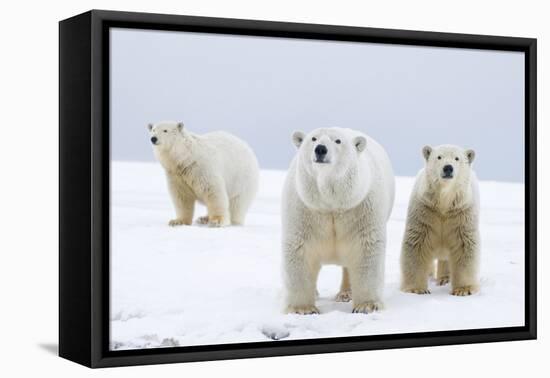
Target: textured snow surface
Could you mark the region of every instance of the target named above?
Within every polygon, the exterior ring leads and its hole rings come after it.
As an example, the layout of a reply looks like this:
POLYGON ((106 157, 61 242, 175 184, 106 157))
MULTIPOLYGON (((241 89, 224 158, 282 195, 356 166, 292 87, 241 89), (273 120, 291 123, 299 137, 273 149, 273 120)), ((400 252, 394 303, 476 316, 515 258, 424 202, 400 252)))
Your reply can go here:
MULTIPOLYGON (((351 313, 351 303, 336 303, 333 298, 339 288, 341 267, 324 266, 318 281, 320 315, 285 315, 281 314, 283 294, 281 277, 280 226, 280 197, 285 171, 262 171, 259 194, 248 216, 246 226, 214 229, 195 225, 172 228, 166 224, 174 215, 162 169, 157 163, 113 162, 111 170, 111 294, 110 317, 111 349, 127 349, 267 341, 466 329, 518 326, 524 325, 524 184, 481 181, 481 233, 482 239, 481 292, 471 297, 457 297, 449 295, 449 286, 439 287, 430 282, 431 295, 406 294, 399 291, 399 251, 405 223, 407 203, 414 179, 409 177, 397 177, 396 182, 396 201, 388 228, 386 263, 385 311, 367 315, 351 313)), ((196 206, 195 217, 205 214, 205 208, 196 206)))

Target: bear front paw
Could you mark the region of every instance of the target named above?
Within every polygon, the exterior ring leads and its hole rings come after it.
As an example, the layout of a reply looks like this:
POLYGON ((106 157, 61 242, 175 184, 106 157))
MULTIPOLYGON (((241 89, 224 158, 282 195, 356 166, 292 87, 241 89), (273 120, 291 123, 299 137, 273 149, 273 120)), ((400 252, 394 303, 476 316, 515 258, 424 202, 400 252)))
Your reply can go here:
POLYGON ((352 311, 353 313, 357 313, 368 314, 373 312, 382 310, 383 308, 383 302, 369 301, 367 302, 361 303, 353 306, 353 310, 352 311))
POLYGON ((313 305, 309 306, 288 306, 286 309, 285 313, 290 314, 309 315, 318 314, 320 313, 318 309, 313 305))
POLYGON ((475 285, 468 285, 466 286, 458 287, 453 289, 452 288, 451 295, 460 296, 468 296, 473 294, 477 292, 479 288, 475 285))
POLYGON ((192 223, 183 219, 177 218, 169 221, 168 224, 169 226, 173 227, 181 225, 189 225, 192 223))
POLYGON ((402 289, 403 292, 408 293, 420 294, 421 295, 427 294, 431 294, 430 290, 427 288, 405 288, 407 289, 402 289))
POLYGON ((342 290, 336 295, 335 300, 337 302, 347 302, 351 301, 351 290, 342 290))

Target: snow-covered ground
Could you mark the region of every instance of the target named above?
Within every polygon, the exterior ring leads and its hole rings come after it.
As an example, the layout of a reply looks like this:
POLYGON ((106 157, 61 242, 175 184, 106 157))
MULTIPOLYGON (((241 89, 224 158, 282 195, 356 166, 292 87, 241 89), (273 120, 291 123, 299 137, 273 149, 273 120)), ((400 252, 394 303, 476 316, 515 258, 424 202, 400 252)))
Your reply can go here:
MULTIPOLYGON (((166 223, 175 215, 167 191, 163 170, 157 163, 112 162, 111 257, 111 348, 123 349, 266 341, 447 330, 519 326, 524 324, 524 184, 481 182, 481 225, 482 245, 481 292, 471 297, 457 297, 449 295, 449 287, 437 287, 431 282, 431 295, 406 294, 399 291, 399 255, 408 199, 414 178, 398 177, 396 183, 396 201, 389 225, 386 261, 385 310, 374 314, 351 314, 351 303, 338 303, 332 300, 339 287, 340 267, 327 266, 322 269, 318 285, 320 295, 317 304, 322 314, 306 316, 281 314, 283 293, 281 277, 280 226, 280 195, 285 171, 262 171, 259 194, 248 216, 246 226, 215 229, 193 225, 171 228, 166 223)), ((197 206, 194 217, 205 214, 205 208, 197 206)))

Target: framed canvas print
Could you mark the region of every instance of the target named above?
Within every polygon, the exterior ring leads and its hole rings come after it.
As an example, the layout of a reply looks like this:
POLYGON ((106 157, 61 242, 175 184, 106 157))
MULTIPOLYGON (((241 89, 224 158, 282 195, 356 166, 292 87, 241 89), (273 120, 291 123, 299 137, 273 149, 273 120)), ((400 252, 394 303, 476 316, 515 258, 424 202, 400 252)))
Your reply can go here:
POLYGON ((91 367, 99 367, 529 339, 536 338, 536 39, 103 11, 94 10, 60 22, 60 356, 91 367))

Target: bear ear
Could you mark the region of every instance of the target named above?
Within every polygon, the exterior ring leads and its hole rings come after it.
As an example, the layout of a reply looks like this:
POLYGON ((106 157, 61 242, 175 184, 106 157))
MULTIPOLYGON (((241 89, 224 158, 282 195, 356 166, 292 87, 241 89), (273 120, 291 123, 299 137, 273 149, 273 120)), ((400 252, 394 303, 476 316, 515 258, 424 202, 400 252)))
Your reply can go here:
POLYGON ((358 136, 353 139, 353 143, 356 148, 358 152, 361 152, 366 148, 367 142, 366 138, 362 136, 358 136))
POLYGON ((428 145, 427 145, 423 147, 422 152, 423 155, 426 161, 428 160, 432 152, 432 147, 428 145))
POLYGON ((183 130, 184 126, 183 122, 179 122, 178 124, 177 122, 177 127, 178 131, 182 132, 181 131, 183 130))
POLYGON ((154 125, 152 124, 154 123, 148 123, 147 127, 149 131, 152 131, 154 125))
POLYGON ((304 132, 300 131, 294 131, 292 135, 292 141, 294 145, 298 148, 300 147, 305 137, 305 136, 304 132))
POLYGON ((475 151, 471 149, 467 149, 469 150, 466 150, 466 156, 470 165, 471 165, 475 158, 475 151))

